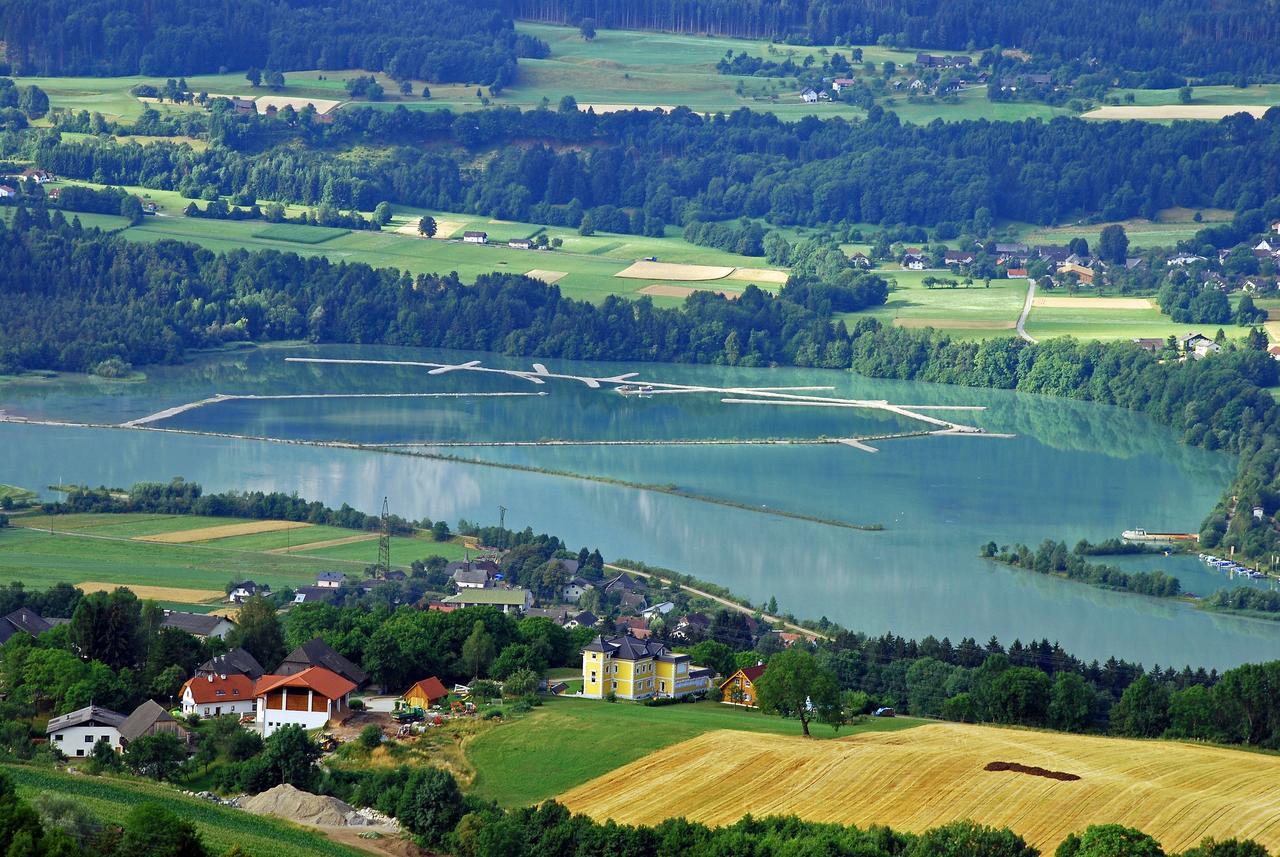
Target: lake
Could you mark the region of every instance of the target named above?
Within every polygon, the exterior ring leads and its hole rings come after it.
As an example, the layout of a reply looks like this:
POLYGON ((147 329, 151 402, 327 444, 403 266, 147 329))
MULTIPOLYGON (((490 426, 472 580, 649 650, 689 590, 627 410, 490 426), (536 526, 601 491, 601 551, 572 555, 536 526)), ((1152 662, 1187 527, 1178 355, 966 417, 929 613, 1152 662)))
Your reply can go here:
MULTIPOLYGON (((1124 657, 1146 663, 1219 667, 1280 657, 1280 623, 1200 612, 1188 605, 1099 589, 990 563, 977 557, 981 544, 1111 538, 1127 527, 1194 532, 1231 479, 1236 464, 1230 456, 1182 446, 1172 433, 1134 414, 1106 407, 1006 392, 866 379, 839 371, 545 362, 551 371, 600 377, 639 370, 645 380, 712 386, 831 386, 815 394, 923 405, 983 406, 981 411, 928 411, 1014 438, 935 436, 877 442, 877 454, 839 445, 430 446, 463 441, 801 439, 880 435, 914 430, 919 423, 881 411, 725 403, 714 393, 635 397, 558 379, 539 386, 511 376, 458 372, 431 377, 420 367, 285 362, 286 356, 439 361, 484 360, 485 366, 529 369, 529 360, 373 346, 263 348, 201 357, 186 366, 153 368, 146 383, 117 383, 72 376, 0 386, 0 409, 34 419, 117 424, 218 394, 289 396, 344 394, 347 398, 236 399, 196 408, 153 423, 156 427, 236 436, 0 423, 0 481, 38 489, 58 481, 119 486, 180 475, 212 489, 280 490, 376 512, 384 495, 402 517, 497 522, 501 504, 509 527, 556 533, 573 546, 599 547, 607 558, 629 558, 693 574, 761 603, 774 595, 783 609, 803 618, 826 616, 854 630, 1001 640, 1051 638, 1084 658, 1124 657), (397 450, 468 458, 468 462, 381 451, 269 442, 245 437, 400 445, 397 450), (364 398, 369 393, 490 394, 424 398, 364 398), (684 493, 750 507, 728 506, 640 487, 674 486, 684 493), (773 513, 883 528, 876 533, 773 513)), ((1125 557, 1126 569, 1165 569, 1198 595, 1235 584, 1190 557, 1125 557)))

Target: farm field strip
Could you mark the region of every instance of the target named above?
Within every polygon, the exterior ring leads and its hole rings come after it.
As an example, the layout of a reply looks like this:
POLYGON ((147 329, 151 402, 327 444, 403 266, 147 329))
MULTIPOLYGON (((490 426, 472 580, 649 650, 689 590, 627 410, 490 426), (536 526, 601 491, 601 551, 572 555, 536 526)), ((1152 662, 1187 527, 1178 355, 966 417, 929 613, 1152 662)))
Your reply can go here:
MULTIPOLYGON (((221 601, 225 595, 224 591, 146 585, 130 584, 128 588, 141 599, 149 599, 184 604, 198 604, 204 602, 221 601)), ((108 583, 97 581, 84 581, 73 584, 88 594, 95 592, 111 592, 123 584, 117 583, 108 583)))
POLYGON ((757 816, 794 813, 811 820, 861 825, 878 824, 916 832, 965 817, 995 827, 1010 827, 1047 853, 1068 834, 1092 824, 1113 823, 1137 827, 1158 838, 1171 853, 1193 846, 1206 836, 1253 838, 1273 850, 1280 845, 1280 794, 1273 786, 1278 761, 1273 756, 1169 741, 1139 741, 957 724, 930 724, 906 733, 867 734, 826 742, 725 731, 713 732, 649 755, 560 796, 570 810, 631 824, 650 824, 675 815, 715 825, 731 823, 747 812, 757 816), (1078 775, 1078 781, 1063 781, 1016 772, 983 770, 992 762, 1010 762, 1078 775))
POLYGON ((206 542, 224 538, 287 530, 309 528, 311 524, 303 522, 264 520, 236 523, 174 531, 162 534, 134 537, 140 541, 167 543, 189 543, 206 542))

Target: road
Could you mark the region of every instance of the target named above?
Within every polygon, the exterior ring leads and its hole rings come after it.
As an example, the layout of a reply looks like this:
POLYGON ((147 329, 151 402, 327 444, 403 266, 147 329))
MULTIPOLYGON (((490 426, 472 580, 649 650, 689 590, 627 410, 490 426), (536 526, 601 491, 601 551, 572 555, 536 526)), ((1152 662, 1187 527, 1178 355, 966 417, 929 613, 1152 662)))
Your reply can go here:
POLYGON ((1016 331, 1019 337, 1028 342, 1033 344, 1038 341, 1029 335, 1025 330, 1024 326, 1027 319, 1032 308, 1036 290, 1035 280, 1032 278, 1028 278, 1028 289, 1024 305, 1016 325, 1016 331))

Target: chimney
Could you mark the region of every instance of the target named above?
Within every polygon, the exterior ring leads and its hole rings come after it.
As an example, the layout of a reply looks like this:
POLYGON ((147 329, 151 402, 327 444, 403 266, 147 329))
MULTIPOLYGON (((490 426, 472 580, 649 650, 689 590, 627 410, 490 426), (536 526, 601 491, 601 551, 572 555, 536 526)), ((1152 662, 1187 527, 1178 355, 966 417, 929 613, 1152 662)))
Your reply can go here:
POLYGON ((214 680, 214 675, 210 673, 207 677, 207 681, 211 684, 214 680))

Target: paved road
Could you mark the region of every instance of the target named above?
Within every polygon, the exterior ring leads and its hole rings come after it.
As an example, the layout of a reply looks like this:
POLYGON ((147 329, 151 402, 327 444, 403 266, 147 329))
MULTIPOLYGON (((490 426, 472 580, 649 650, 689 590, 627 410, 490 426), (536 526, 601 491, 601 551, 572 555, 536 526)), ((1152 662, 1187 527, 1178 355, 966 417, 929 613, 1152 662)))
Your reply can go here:
POLYGON ((1028 289, 1024 305, 1016 325, 1016 331, 1019 337, 1028 342, 1033 344, 1038 341, 1029 335, 1025 330, 1024 326, 1031 310, 1036 290, 1035 280, 1028 277, 1028 289))

